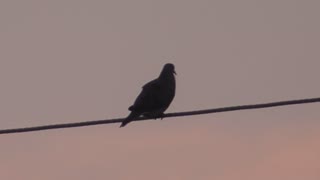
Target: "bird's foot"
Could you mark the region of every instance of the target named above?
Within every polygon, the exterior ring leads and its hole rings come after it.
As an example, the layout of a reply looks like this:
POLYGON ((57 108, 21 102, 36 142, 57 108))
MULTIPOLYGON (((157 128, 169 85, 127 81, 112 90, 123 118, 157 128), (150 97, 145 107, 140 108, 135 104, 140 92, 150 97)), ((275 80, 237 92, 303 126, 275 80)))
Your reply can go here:
POLYGON ((155 120, 159 119, 160 117, 161 121, 164 117, 164 113, 144 113, 143 116, 147 118, 153 118, 155 120))
POLYGON ((157 114, 154 119, 157 120, 159 117, 161 121, 164 117, 164 113, 159 113, 161 114, 157 114))

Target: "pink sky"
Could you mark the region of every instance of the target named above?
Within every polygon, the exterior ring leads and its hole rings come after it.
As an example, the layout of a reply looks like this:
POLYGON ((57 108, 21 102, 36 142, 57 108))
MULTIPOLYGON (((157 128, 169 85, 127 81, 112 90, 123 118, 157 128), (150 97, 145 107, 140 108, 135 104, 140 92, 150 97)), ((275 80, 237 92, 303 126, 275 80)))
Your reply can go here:
MULTIPOLYGON (((163 65, 168 62, 175 63, 177 74, 177 95, 167 112, 174 112, 234 105, 268 102, 304 98, 319 97, 320 37, 320 1, 277 0, 261 1, 246 0, 214 1, 164 0, 160 1, 140 0, 81 1, 71 0, 42 1, 2 0, 0 4, 0 129, 111 118, 124 117, 128 114, 128 106, 132 104, 143 84, 157 77, 163 65)), ((320 176, 320 105, 316 103, 276 108, 166 119, 162 121, 147 121, 132 123, 120 130, 118 124, 0 136, 1 151, 0 179, 11 180, 86 180, 90 179, 99 180, 111 179, 128 180, 198 179, 241 180, 318 180, 320 176)))

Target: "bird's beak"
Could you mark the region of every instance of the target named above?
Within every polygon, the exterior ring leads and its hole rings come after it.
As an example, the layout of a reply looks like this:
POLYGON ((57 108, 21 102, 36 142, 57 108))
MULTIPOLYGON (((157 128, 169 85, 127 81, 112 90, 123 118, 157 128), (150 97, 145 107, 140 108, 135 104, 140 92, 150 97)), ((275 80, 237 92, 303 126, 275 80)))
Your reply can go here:
POLYGON ((174 71, 172 72, 176 75, 178 74, 174 71))

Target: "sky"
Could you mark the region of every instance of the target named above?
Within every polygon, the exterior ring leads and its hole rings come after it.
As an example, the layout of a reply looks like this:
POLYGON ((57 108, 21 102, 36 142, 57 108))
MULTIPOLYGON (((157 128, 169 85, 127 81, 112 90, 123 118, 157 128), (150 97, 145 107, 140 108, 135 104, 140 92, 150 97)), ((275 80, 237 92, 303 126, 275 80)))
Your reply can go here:
MULTIPOLYGON (((127 109, 134 101, 144 84, 158 76, 163 65, 169 62, 175 64, 177 85, 176 97, 167 112, 174 112, 297 99, 319 97, 320 37, 320 1, 308 0, 301 1, 297 0, 214 0, 161 0, 110 0, 106 1, 62 0, 49 1, 31 0, 0 0, 0 129, 125 117, 128 113, 127 109)), ((318 180, 320 176, 320 105, 315 103, 273 108, 183 117, 167 118, 163 120, 134 122, 122 129, 116 124, 5 135, 0 136, 1 151, 0 178, 8 180, 85 180, 89 179, 140 180, 192 180, 196 179, 243 180, 318 180)))

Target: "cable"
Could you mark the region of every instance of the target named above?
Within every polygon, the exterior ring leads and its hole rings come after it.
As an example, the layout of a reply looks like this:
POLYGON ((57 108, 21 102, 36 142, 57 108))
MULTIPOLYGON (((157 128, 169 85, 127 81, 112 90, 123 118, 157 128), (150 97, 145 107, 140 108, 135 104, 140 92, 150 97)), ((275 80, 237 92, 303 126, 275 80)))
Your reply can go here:
MULTIPOLYGON (((311 103, 320 102, 320 98, 312 98, 308 99, 304 99, 284 101, 275 102, 258 104, 247 105, 235 106, 226 107, 211 109, 192 111, 180 112, 172 113, 168 113, 163 116, 163 118, 170 117, 187 116, 205 114, 222 112, 242 110, 255 109, 264 108, 268 108, 272 107, 299 104, 311 103)), ((88 121, 72 123, 58 124, 39 126, 29 127, 10 129, 6 129, 0 130, 0 134, 20 133, 27 132, 47 130, 54 129, 68 128, 77 127, 97 125, 104 124, 120 123, 125 119, 123 118, 115 118, 117 119, 98 120, 92 121, 88 121)), ((149 120, 154 118, 141 117, 134 120, 135 121, 149 120)))

